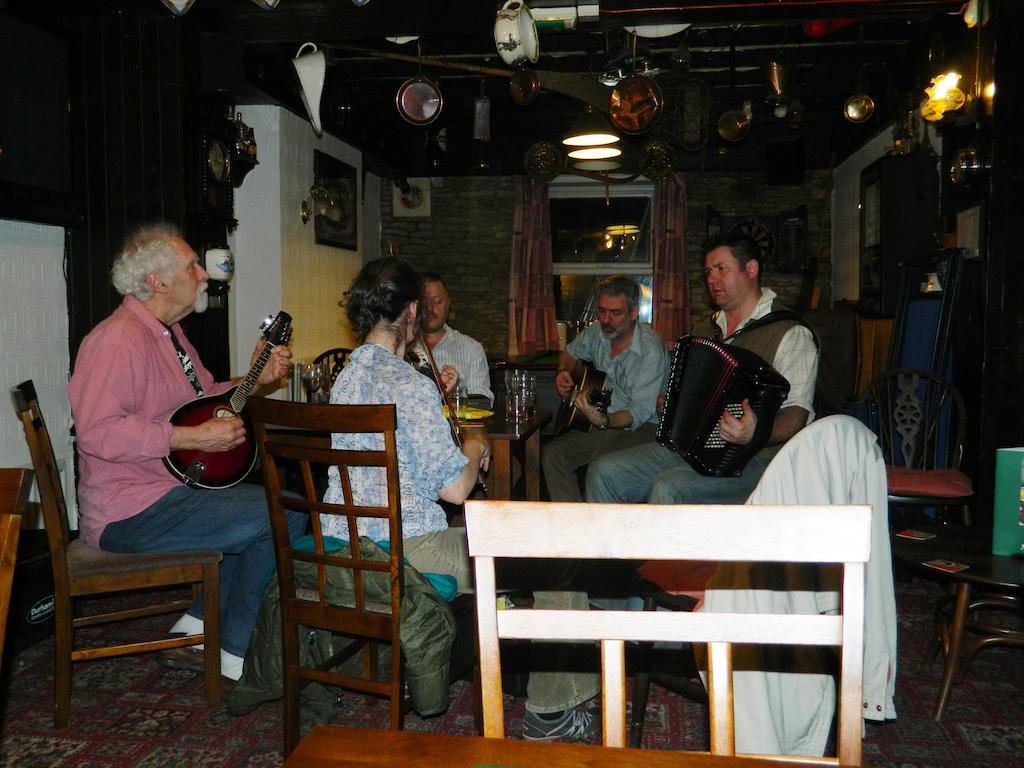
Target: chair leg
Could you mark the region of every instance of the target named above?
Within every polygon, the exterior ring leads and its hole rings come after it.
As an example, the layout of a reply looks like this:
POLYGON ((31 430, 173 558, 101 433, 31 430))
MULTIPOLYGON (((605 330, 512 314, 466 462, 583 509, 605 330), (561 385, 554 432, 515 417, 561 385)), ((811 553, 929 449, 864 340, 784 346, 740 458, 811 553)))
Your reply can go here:
POLYGON ((283 731, 284 739, 283 752, 286 760, 297 746, 300 740, 300 687, 298 677, 293 671, 298 665, 298 651, 297 628, 293 624, 288 630, 282 633, 282 666, 283 688, 283 731))
POLYGON ((54 717, 55 728, 62 729, 67 725, 70 711, 70 701, 72 677, 72 655, 74 634, 72 613, 73 607, 69 604, 66 610, 57 610, 55 625, 55 694, 54 717))
POLYGON ((221 703, 220 627, 219 602, 219 563, 212 563, 204 566, 202 587, 204 611, 204 682, 208 707, 218 707, 221 703))
POLYGON ((646 707, 649 696, 650 684, 649 672, 645 669, 635 672, 632 699, 632 709, 629 727, 628 742, 629 747, 637 748, 641 747, 642 734, 646 713, 646 707))

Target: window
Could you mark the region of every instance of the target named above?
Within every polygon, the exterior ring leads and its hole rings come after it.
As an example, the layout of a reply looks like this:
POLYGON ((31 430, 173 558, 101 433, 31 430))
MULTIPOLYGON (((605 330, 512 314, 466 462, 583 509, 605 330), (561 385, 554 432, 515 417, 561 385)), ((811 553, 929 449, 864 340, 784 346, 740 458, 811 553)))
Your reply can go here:
POLYGON ((556 317, 571 324, 587 324, 593 317, 596 307, 595 285, 605 276, 622 273, 634 278, 641 286, 640 321, 651 322, 651 261, 650 206, 654 184, 645 180, 630 184, 609 187, 607 202, 605 185, 596 181, 562 177, 552 183, 549 194, 556 317))

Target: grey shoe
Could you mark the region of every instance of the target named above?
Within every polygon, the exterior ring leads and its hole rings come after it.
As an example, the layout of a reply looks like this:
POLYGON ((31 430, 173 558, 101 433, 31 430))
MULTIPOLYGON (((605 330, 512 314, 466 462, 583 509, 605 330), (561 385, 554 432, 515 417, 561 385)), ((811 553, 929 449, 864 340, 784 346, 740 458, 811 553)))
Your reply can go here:
POLYGON ((597 720, 592 712, 586 711, 581 705, 563 712, 556 719, 547 719, 527 709, 524 721, 525 726, 523 735, 524 739, 532 741, 551 741, 584 742, 593 741, 597 733, 597 720))

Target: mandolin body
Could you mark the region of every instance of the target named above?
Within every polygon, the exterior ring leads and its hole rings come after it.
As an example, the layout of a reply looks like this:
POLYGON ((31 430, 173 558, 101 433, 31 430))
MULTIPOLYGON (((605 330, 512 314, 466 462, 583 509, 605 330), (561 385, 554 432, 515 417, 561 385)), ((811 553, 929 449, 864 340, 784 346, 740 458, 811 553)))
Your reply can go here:
POLYGON ((252 436, 253 432, 246 413, 236 414, 232 409, 230 400, 238 388, 234 387, 223 394, 200 397, 181 406, 171 415, 170 422, 175 426, 197 426, 215 417, 241 417, 245 423, 246 437, 243 443, 233 449, 222 452, 207 452, 195 450, 172 451, 170 455, 162 460, 172 474, 190 486, 208 489, 221 489, 230 487, 242 481, 254 467, 257 456, 257 448, 252 436))

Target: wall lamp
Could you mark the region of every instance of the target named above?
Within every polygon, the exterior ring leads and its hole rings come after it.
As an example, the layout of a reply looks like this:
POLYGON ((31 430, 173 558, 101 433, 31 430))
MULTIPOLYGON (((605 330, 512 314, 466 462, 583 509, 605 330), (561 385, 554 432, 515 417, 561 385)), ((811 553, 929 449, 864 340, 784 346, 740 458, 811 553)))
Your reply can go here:
POLYGON ((300 206, 300 218, 304 225, 312 218, 316 216, 324 216, 335 224, 342 220, 344 213, 341 207, 330 192, 318 179, 309 190, 307 200, 303 200, 300 206))
POLYGON ((966 95, 959 86, 961 77, 959 73, 951 71, 932 78, 931 86, 924 89, 928 99, 921 105, 920 114, 926 121, 933 122, 941 120, 946 112, 958 110, 966 103, 966 95))

